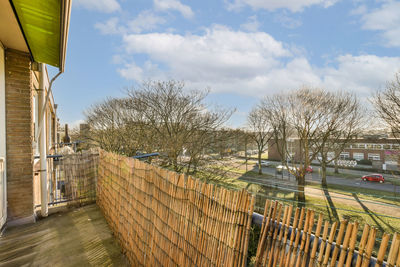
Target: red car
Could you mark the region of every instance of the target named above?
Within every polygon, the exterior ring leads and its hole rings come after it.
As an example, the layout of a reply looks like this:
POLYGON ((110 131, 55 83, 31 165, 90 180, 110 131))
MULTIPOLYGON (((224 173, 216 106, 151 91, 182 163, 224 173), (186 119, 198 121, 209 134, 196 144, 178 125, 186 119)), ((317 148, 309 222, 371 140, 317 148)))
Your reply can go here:
POLYGON ((312 173, 313 171, 313 167, 312 166, 308 166, 306 169, 307 174, 308 173, 312 173))
POLYGON ((366 175, 361 178, 364 181, 377 181, 381 183, 384 183, 384 177, 380 174, 368 174, 370 175, 366 175))

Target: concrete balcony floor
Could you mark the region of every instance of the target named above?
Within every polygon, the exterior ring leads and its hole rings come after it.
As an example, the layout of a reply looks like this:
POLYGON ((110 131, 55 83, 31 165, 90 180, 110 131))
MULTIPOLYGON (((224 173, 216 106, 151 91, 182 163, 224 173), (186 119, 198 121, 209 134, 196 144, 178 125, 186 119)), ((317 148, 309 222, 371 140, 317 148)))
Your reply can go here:
POLYGON ((121 252, 120 247, 111 232, 99 208, 94 204, 53 214, 46 218, 40 220, 34 224, 10 228, 7 228, 0 240, 0 266, 128 266, 126 259, 121 252))

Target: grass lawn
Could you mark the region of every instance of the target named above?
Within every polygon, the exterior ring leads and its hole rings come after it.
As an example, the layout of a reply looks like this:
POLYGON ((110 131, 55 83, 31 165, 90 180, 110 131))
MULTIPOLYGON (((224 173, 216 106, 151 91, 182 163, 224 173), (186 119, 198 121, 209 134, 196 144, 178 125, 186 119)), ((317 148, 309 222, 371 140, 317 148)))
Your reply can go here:
POLYGON ((332 176, 344 178, 357 179, 357 178, 360 179, 360 175, 354 174, 344 173, 340 173, 328 172, 327 170, 327 176, 332 176))
MULTIPOLYGON (((353 193, 355 193, 364 199, 391 204, 400 205, 400 195, 393 192, 382 191, 364 188, 356 188, 348 186, 343 185, 329 184, 328 188, 330 192, 340 193, 340 194, 352 196, 353 193)), ((322 186, 320 184, 312 183, 308 183, 307 186, 314 188, 322 189, 322 186)))

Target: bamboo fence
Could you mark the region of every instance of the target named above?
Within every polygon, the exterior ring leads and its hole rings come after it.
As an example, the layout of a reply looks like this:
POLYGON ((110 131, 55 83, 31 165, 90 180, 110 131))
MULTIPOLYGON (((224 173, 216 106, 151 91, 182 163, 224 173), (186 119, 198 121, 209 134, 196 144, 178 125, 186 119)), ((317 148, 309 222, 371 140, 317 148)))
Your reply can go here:
MULTIPOLYGON (((323 219, 323 214, 316 215, 313 210, 284 205, 278 202, 267 200, 265 204, 264 215, 257 250, 255 262, 255 266, 294 266, 298 267, 313 266, 348 266, 365 267, 370 266, 372 254, 376 241, 376 236, 377 230, 366 224, 363 229, 361 239, 358 243, 358 251, 355 251, 359 229, 359 225, 357 222, 351 223, 345 220, 340 222, 335 222, 331 225, 323 219)), ((389 243, 390 235, 384 233, 379 245, 375 266, 400 266, 400 234, 394 233, 388 255, 387 250, 389 243), (386 255, 387 261, 383 262, 386 255)))
MULTIPOLYGON (((196 179, 136 160, 99 150, 65 156, 57 163, 65 186, 65 198, 83 203, 96 199, 108 222, 130 262, 134 266, 246 266, 248 259, 248 250, 254 203, 254 197, 244 190, 234 191, 203 183, 196 179)), ((316 214, 312 209, 298 208, 273 201, 266 200, 255 259, 255 266, 294 266, 298 267, 313 266, 379 266, 400 266, 400 234, 396 233, 392 237, 384 232, 381 239, 377 242, 377 230, 366 224, 363 228, 356 222, 343 221, 330 223, 324 220, 323 214, 316 214), (372 258, 373 253, 377 258, 372 258)))
POLYGON ((85 152, 66 155, 56 161, 52 161, 52 173, 51 177, 53 186, 53 196, 59 201, 65 201, 71 204, 81 204, 95 202, 96 200, 96 188, 98 168, 98 160, 99 154, 98 150, 83 151, 85 152))
POLYGON ((254 198, 245 191, 232 191, 206 184, 194 179, 137 160, 100 151, 98 179, 97 184, 97 202, 104 214, 107 221, 120 243, 132 266, 246 266, 250 229, 254 204, 254 198))

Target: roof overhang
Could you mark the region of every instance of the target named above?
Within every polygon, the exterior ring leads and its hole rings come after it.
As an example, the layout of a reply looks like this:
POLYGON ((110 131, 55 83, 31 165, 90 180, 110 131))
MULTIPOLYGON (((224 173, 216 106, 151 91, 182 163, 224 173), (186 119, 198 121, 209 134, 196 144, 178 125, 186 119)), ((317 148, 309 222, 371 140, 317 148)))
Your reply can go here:
POLYGON ((9 0, 18 21, 27 44, 34 61, 51 65, 59 68, 62 73, 64 69, 68 35, 71 6, 71 0, 9 0))

